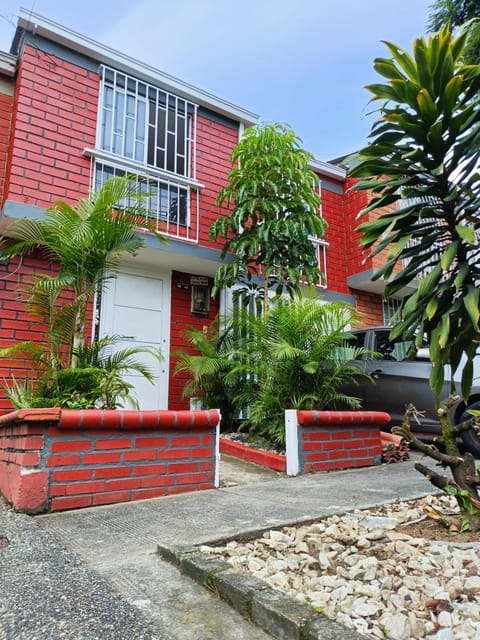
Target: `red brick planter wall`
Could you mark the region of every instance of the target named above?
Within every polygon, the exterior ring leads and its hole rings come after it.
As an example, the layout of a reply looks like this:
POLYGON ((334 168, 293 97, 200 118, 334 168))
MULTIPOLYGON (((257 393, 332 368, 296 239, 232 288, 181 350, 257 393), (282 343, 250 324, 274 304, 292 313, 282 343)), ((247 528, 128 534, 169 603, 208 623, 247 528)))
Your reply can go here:
POLYGON ((225 454, 281 472, 286 472, 286 456, 260 450, 241 443, 233 442, 224 438, 220 438, 220 452, 225 454))
POLYGON ((16 509, 32 513, 61 510, 148 498, 195 490, 208 489, 218 486, 218 433, 220 416, 218 411, 120 411, 34 409, 18 411, 0 417, 0 492, 16 509))
POLYGON ((305 411, 287 410, 286 415, 287 461, 287 474, 292 475, 308 473, 314 471, 325 471, 355 467, 370 466, 381 462, 382 446, 380 436, 380 429, 390 422, 390 417, 387 413, 362 411, 305 411))

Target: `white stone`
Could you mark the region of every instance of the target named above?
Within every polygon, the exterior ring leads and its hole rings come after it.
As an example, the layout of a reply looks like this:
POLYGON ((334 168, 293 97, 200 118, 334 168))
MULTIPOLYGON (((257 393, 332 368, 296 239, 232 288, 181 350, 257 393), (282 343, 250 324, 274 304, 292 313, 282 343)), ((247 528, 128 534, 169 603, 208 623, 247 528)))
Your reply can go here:
MULTIPOLYGON (((437 498, 430 496, 423 500, 384 506, 368 514, 358 511, 351 515, 333 517, 312 525, 304 525, 267 533, 262 539, 246 543, 234 541, 215 549, 204 546, 201 551, 225 558, 234 566, 251 572, 300 601, 307 601, 324 613, 373 640, 380 640, 387 636, 391 640, 480 640, 480 545, 458 545, 454 541, 442 544, 408 536, 402 532, 384 526, 383 518, 406 522, 421 518, 424 504, 441 511, 437 498), (452 611, 442 611, 435 599, 451 603, 452 611)), ((441 498, 440 505, 448 504, 449 499, 441 498)))
POLYGON ((254 572, 258 571, 263 568, 264 564, 264 563, 256 558, 250 558, 248 562, 248 567, 249 571, 254 572))
POLYGON ((470 576, 465 579, 464 585, 465 589, 468 589, 476 592, 480 592, 480 576, 470 576))
POLYGON ((394 529, 397 523, 397 519, 395 518, 383 516, 368 516, 363 518, 362 524, 367 527, 371 528, 376 527, 381 527, 390 529, 394 529))
POLYGON ((411 629, 408 616, 403 614, 393 614, 386 613, 381 618, 381 623, 386 637, 392 640, 411 640, 411 629))
POLYGON ((451 627, 452 625, 452 617, 449 611, 440 611, 437 617, 437 621, 440 626, 443 627, 451 627))
POLYGON ((426 640, 454 640, 454 635, 452 629, 448 628, 440 628, 435 635, 430 635, 426 637, 426 640))
POLYGON ((382 608, 380 603, 368 602, 362 599, 359 599, 354 602, 352 609, 352 613, 358 616, 363 617, 367 617, 375 615, 382 608))

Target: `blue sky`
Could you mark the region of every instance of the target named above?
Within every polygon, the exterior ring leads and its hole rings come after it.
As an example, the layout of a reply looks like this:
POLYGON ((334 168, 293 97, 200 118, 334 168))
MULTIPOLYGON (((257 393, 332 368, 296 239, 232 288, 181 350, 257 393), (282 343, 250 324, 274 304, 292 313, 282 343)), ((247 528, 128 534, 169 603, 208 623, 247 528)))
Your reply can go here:
POLYGON ((177 0, 168 2, 155 0, 80 0, 26 0, 22 3, 2 0, 0 7, 0 50, 9 50, 20 5, 66 26, 258 114, 262 120, 288 123, 303 140, 303 146, 323 161, 352 152, 365 143, 371 124, 369 94, 363 87, 376 79, 373 58, 389 54, 381 40, 389 40, 411 52, 413 40, 424 34, 431 0, 262 0, 244 0, 240 3, 223 0, 177 0))

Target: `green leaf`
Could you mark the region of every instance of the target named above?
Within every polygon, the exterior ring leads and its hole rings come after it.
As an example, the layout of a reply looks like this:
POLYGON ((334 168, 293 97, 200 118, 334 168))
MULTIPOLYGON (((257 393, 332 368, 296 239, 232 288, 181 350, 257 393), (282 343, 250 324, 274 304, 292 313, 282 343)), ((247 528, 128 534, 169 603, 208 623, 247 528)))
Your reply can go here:
POLYGON ((445 88, 443 96, 443 112, 445 116, 451 117, 460 94, 462 87, 463 83, 462 78, 458 76, 453 76, 448 82, 445 88))
POLYGON ((448 272, 453 263, 456 257, 458 248, 458 242, 453 242, 448 245, 444 252, 443 251, 440 257, 440 262, 441 268, 444 272, 448 272))
POLYGON ((396 45, 391 43, 385 40, 384 43, 388 48, 393 56, 394 60, 398 63, 401 69, 403 69, 412 82, 418 82, 418 77, 417 70, 416 66, 412 58, 401 48, 396 45))
POLYGON ((398 79, 405 80, 406 78, 404 74, 396 67, 392 60, 387 59, 383 58, 377 58, 374 62, 374 67, 375 71, 381 75, 389 79, 398 79))
POLYGON ((429 379, 429 383, 437 398, 441 395, 443 389, 444 379, 444 371, 443 367, 441 363, 434 363, 431 370, 429 379))
POLYGON ((475 229, 473 227, 465 225, 455 225, 455 229, 459 237, 465 242, 471 245, 477 245, 478 241, 475 233, 475 229))
POLYGON ((468 359, 462 370, 461 383, 461 388, 462 398, 466 400, 469 398, 472 386, 473 380, 473 361, 468 359))
POLYGON ((419 281, 418 290, 417 296, 419 301, 423 298, 428 297, 435 289, 442 274, 442 271, 440 265, 437 265, 431 272, 419 281))
POLYGON ((477 288, 470 288, 466 296, 463 297, 463 304, 473 324, 477 329, 478 325, 480 316, 480 290, 477 288))
POLYGON ((440 332, 438 340, 440 347, 445 347, 449 341, 450 335, 450 315, 444 315, 441 320, 440 328, 440 332))
POLYGON ((417 102, 422 119, 429 125, 435 122, 438 116, 438 112, 436 107, 427 89, 423 88, 419 92, 417 96, 417 102))
POLYGON ((437 311, 439 303, 438 298, 436 297, 432 297, 429 301, 426 307, 426 315, 429 320, 431 320, 434 316, 437 311))

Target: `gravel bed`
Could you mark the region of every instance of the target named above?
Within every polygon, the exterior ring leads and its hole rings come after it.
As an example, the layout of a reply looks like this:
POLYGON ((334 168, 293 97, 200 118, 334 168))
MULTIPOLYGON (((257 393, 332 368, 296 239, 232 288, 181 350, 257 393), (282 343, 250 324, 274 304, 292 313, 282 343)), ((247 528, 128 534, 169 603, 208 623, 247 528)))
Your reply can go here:
POLYGON ((291 527, 265 533, 262 538, 247 543, 232 541, 221 547, 202 546, 202 551, 225 558, 235 567, 247 571, 264 580, 274 587, 312 605, 318 611, 369 638, 397 640, 423 639, 448 640, 480 640, 480 542, 457 544, 452 536, 452 542, 435 541, 410 536, 402 531, 398 524, 417 521, 423 514, 425 507, 433 506, 441 512, 451 513, 454 506, 450 497, 429 497, 420 500, 393 504, 382 508, 382 515, 369 511, 356 511, 340 517, 334 516, 308 526, 291 527))
POLYGON ((154 634, 148 621, 121 596, 112 591, 107 582, 83 564, 77 556, 64 548, 53 535, 38 528, 33 518, 12 511, 0 497, 0 640, 146 640, 160 640, 159 636, 154 634))

